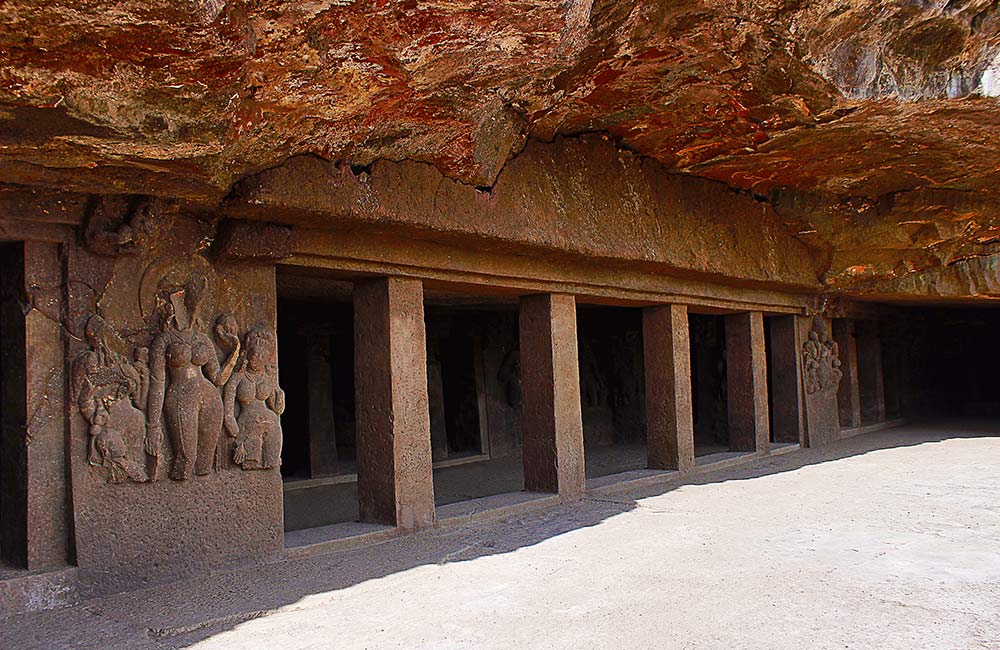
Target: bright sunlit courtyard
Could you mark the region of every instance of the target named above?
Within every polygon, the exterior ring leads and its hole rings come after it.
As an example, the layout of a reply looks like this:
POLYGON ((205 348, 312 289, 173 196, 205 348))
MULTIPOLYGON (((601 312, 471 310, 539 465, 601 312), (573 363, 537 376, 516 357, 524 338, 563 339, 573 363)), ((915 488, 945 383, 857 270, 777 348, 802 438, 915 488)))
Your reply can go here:
POLYGON ((1000 438, 996 426, 939 424, 898 428, 762 461, 748 468, 718 472, 657 495, 597 496, 500 521, 431 531, 356 550, 274 562, 91 601, 72 608, 22 615, 5 621, 0 630, 0 648, 340 648, 570 648, 877 648, 885 650, 996 648, 1000 642, 1000 438))

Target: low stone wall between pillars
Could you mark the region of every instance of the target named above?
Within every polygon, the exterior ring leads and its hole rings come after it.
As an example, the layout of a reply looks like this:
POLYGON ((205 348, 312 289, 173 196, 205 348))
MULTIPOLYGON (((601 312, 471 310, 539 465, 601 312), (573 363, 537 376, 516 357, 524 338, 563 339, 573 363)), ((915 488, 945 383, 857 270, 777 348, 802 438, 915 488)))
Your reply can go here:
POLYGON ((685 305, 663 305, 643 309, 643 327, 647 433, 647 456, 649 468, 688 472, 695 466, 688 311, 685 305))
POLYGON ((558 293, 523 296, 520 301, 520 358, 523 392, 523 459, 525 488, 529 491, 551 492, 566 496, 582 494, 586 488, 582 418, 577 342, 575 297, 558 293))
POLYGON ((426 340, 422 284, 420 280, 403 278, 380 278, 356 283, 354 290, 355 327, 355 377, 359 510, 362 521, 413 529, 432 525, 435 517, 426 362, 426 340))
POLYGON ((730 448, 734 451, 754 451, 765 454, 770 448, 767 388, 766 356, 762 313, 757 311, 727 315, 725 319, 728 413, 730 448))

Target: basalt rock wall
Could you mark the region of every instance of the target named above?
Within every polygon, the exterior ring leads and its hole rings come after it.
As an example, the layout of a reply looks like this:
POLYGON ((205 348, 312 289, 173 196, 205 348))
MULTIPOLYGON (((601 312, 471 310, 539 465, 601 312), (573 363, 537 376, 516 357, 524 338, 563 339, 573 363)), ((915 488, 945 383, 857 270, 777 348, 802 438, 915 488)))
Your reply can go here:
MULTIPOLYGON (((828 290, 885 299, 996 299, 995 270, 1000 153, 995 136, 1000 120, 1000 10, 993 0, 936 0, 927 2, 783 0, 573 0, 438 3, 413 0, 304 3, 285 0, 153 1, 12 0, 0 10, 0 182, 91 194, 155 195, 215 209, 239 181, 309 155, 382 173, 399 164, 399 204, 426 197, 430 187, 471 206, 476 187, 496 187, 525 147, 588 133, 603 133, 622 150, 689 180, 655 178, 669 195, 682 185, 693 195, 741 190, 772 206, 787 233, 817 250, 818 274, 828 290), (422 175, 428 186, 418 192, 409 177, 422 175)), ((597 211, 576 222, 552 222, 526 211, 517 218, 540 218, 536 230, 574 226, 584 232, 525 237, 492 212, 471 210, 465 229, 603 254, 587 232, 643 234, 636 258, 666 258, 655 251, 674 242, 645 243, 644 236, 674 237, 674 231, 652 232, 644 215, 657 207, 642 203, 607 218, 636 218, 597 228, 597 211)), ((737 278, 769 275, 743 258, 737 278)), ((387 213, 392 202, 382 190, 375 198, 387 213)), ((760 229, 768 231, 771 211, 761 209, 760 229)), ((619 184, 631 195, 629 171, 619 184)), ((719 257, 709 239, 706 256, 719 257)))
POLYGON ((769 206, 715 182, 672 175, 659 163, 616 148, 608 139, 594 136, 546 143, 533 142, 504 168, 494 187, 475 188, 447 178, 429 164, 381 162, 361 170, 311 157, 299 157, 239 182, 223 207, 227 214, 250 216, 266 214, 268 218, 312 228, 360 227, 391 229, 413 236, 527 253, 597 258, 613 264, 724 278, 726 282, 743 281, 818 289, 815 251, 787 233, 769 206))

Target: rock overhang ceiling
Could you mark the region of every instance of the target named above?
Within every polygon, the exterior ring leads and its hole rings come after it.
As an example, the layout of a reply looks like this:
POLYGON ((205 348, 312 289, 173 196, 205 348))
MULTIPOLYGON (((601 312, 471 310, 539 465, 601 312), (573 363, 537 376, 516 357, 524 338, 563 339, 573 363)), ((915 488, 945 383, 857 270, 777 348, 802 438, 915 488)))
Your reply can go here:
POLYGON ((840 1, 512 0, 503 2, 419 1, 150 1, 12 0, 0 9, 0 182, 97 192, 152 193, 211 204, 222 200, 236 180, 305 152, 363 167, 379 159, 423 161, 462 183, 488 187, 528 140, 596 132, 608 134, 618 145, 660 162, 675 172, 714 179, 770 203, 793 233, 826 257, 825 281, 832 289, 876 295, 1000 296, 994 274, 1000 249, 1000 212, 997 201, 1000 70, 1000 6, 994 1, 891 2, 871 0, 840 1))

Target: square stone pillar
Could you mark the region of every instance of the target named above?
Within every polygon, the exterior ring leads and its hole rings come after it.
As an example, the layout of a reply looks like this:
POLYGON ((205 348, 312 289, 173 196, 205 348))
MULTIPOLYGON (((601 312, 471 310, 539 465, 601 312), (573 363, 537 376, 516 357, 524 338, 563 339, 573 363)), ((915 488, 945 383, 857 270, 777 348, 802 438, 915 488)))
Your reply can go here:
POLYGON ((409 529, 431 526, 435 518, 426 367, 426 342, 422 284, 420 280, 403 278, 379 278, 356 283, 354 290, 355 329, 355 375, 359 508, 361 521, 394 525, 409 529))
POLYGON ((858 364, 858 377, 861 411, 861 420, 864 425, 885 421, 885 400, 881 345, 878 323, 874 321, 858 321, 856 325, 856 333, 858 364))
POLYGON ((0 276, 0 386, 0 533, 0 552, 3 560, 19 567, 35 570, 65 565, 69 556, 66 474, 66 443, 64 401, 66 393, 65 352, 60 319, 62 308, 62 271, 58 244, 26 242, 22 244, 6 244, 0 250, 4 256, 4 268, 0 276))
POLYGON ((734 451, 755 451, 765 454, 769 449, 769 415, 768 411, 766 357, 762 312, 747 312, 725 316, 727 376, 728 418, 730 448, 734 451))
POLYGON ((645 308, 643 312, 643 328, 647 434, 648 468, 688 471, 695 466, 692 402, 689 328, 687 307, 683 305, 664 305, 645 308))
POLYGON ((773 408, 771 416, 774 441, 780 443, 797 443, 805 445, 804 434, 804 421, 802 387, 802 344, 795 316, 771 316, 768 321, 770 340, 771 367, 770 372, 772 393, 770 402, 773 408))
POLYGON ((858 428, 861 424, 861 408, 858 369, 858 354, 854 322, 849 319, 833 319, 832 333, 839 349, 840 368, 843 374, 838 391, 838 403, 840 424, 841 428, 858 428))
POLYGON ((879 329, 880 340, 883 362, 883 378, 885 413, 886 420, 901 417, 901 384, 903 380, 902 365, 903 353, 900 347, 898 338, 892 336, 896 324, 892 321, 881 321, 879 329))
POLYGON ((525 489, 529 491, 550 492, 566 495, 582 494, 586 488, 583 432, 578 359, 575 298, 571 295, 543 294, 521 297, 519 323, 520 335, 520 358, 523 392, 522 416, 523 422, 523 460, 525 489))
POLYGON ((320 330, 306 334, 307 365, 307 391, 308 403, 310 476, 314 477, 331 476, 338 473, 338 461, 334 415, 333 391, 334 387, 331 361, 330 332, 320 330))

